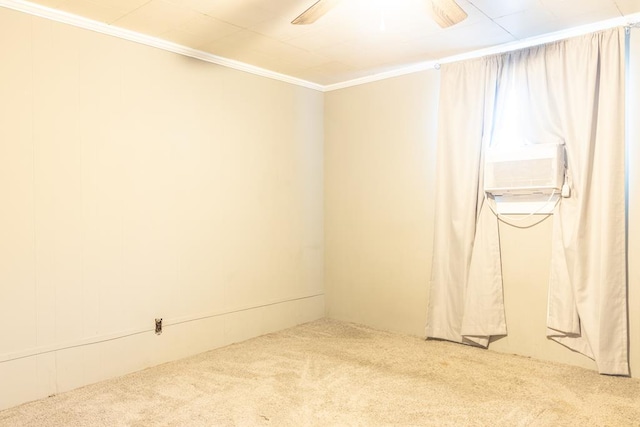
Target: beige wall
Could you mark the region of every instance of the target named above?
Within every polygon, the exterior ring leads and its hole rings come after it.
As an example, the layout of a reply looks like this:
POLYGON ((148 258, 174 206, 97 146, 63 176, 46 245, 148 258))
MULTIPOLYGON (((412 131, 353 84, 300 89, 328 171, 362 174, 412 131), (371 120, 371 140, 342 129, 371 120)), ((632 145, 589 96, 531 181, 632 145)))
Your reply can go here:
MULTIPOLYGON (((435 171, 434 159, 438 88, 438 71, 431 70, 327 93, 325 101, 325 281, 328 316, 391 330, 422 336, 426 317, 433 228, 433 190, 435 171)), ((551 221, 547 221, 534 228, 523 230, 501 225, 505 302, 509 335, 490 344, 494 350, 594 368, 593 361, 545 338, 547 283, 549 273, 551 221)), ((629 297, 632 376, 640 377, 640 300, 640 175, 633 166, 640 165, 638 120, 630 120, 630 144, 629 297)), ((630 118, 640 115, 640 78, 636 78, 631 87, 630 118)), ((632 55, 631 76, 640 76, 640 30, 635 30, 636 37, 632 55)))
POLYGON ((323 93, 221 67, 134 43, 0 8, 0 321, 0 409, 30 400, 324 316, 323 275, 323 93), (165 332, 157 337, 152 331, 155 317, 164 317, 165 332))
POLYGON ((435 160, 435 137, 439 78, 436 71, 433 70, 326 93, 325 104, 325 279, 328 317, 368 324, 376 327, 422 335, 426 318, 432 237, 435 160))

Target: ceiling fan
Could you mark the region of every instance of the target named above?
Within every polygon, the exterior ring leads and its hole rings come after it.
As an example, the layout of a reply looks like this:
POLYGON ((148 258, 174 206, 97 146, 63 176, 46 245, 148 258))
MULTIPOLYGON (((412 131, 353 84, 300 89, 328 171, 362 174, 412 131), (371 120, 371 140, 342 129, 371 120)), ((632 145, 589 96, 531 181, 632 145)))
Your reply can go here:
MULTIPOLYGON (((457 4, 455 0, 427 0, 429 7, 429 11, 435 21, 440 27, 445 28, 456 24, 467 18, 467 13, 457 4)), ((306 10, 292 21, 292 24, 299 25, 304 25, 313 23, 324 15, 342 0, 318 0, 306 10)))

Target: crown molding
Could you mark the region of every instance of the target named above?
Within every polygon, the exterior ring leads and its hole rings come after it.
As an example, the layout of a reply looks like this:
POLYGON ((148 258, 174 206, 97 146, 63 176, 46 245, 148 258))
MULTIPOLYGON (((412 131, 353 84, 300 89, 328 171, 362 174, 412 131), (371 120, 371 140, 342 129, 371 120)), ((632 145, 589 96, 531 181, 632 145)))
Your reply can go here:
POLYGON ((368 83, 391 78, 401 76, 439 67, 438 61, 428 61, 426 62, 421 62, 395 69, 343 82, 324 86, 323 89, 326 92, 360 85, 368 83))
POLYGON ((327 92, 401 76, 431 69, 439 69, 439 65, 508 52, 557 41, 619 26, 637 26, 640 21, 640 12, 552 33, 495 46, 466 53, 418 63, 371 75, 343 82, 327 85, 322 85, 208 53, 154 37, 95 21, 72 14, 21 0, 0 0, 0 6, 96 32, 135 42, 244 72, 288 83, 322 92, 327 92))
POLYGON ((3 7, 77 27, 131 41, 215 64, 256 75, 304 87, 318 91, 324 91, 324 86, 314 83, 265 69, 184 46, 158 38, 92 20, 69 13, 21 0, 0 0, 0 7, 3 7))
POLYGON ((575 27, 569 29, 499 45, 462 54, 446 57, 436 60, 414 64, 408 67, 399 68, 391 71, 368 76, 335 84, 324 86, 324 92, 346 88, 399 76, 430 69, 439 69, 440 64, 456 62, 509 52, 566 39, 612 28, 623 26, 638 27, 640 20, 640 13, 635 13, 586 25, 575 27))

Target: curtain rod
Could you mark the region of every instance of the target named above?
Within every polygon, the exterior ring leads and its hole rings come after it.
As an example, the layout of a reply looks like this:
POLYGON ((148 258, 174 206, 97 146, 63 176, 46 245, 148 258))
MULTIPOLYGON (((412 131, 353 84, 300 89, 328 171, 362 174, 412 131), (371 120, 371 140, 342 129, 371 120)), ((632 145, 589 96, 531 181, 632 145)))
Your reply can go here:
POLYGON ((444 64, 509 52, 566 39, 612 28, 619 27, 624 27, 626 31, 631 31, 626 29, 627 27, 640 28, 640 12, 580 26, 556 32, 528 38, 500 45, 435 60, 436 64, 444 64))

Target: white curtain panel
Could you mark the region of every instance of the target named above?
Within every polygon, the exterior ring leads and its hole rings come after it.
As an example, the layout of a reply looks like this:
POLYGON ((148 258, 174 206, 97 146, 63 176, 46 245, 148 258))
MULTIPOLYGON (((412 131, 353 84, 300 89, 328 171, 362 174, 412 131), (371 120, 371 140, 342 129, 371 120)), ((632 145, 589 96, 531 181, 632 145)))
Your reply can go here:
POLYGON ((484 206, 482 190, 482 152, 494 135, 505 134, 501 126, 506 122, 508 92, 517 87, 522 137, 533 143, 565 141, 571 197, 562 199, 554 213, 547 324, 549 337, 595 360, 601 374, 628 375, 628 357, 626 272, 624 102, 624 29, 618 28, 498 56, 443 66, 440 97, 435 239, 427 333, 429 337, 487 345, 491 335, 506 335, 497 220, 484 206))
POLYGON ((487 346, 491 335, 506 335, 498 228, 498 220, 485 205, 481 178, 483 151, 490 141, 498 71, 494 63, 480 59, 458 63, 447 64, 442 67, 439 107, 434 246, 427 329, 427 337, 487 346))
MULTIPOLYGON (((561 134, 565 140, 572 197, 563 200, 555 211, 552 250, 552 265, 549 289, 547 336, 594 359, 601 373, 623 375, 628 375, 625 201, 625 150, 624 29, 615 29, 548 46, 537 58, 531 58, 531 67, 539 70, 547 68, 551 74, 563 72, 565 82, 549 78, 547 100, 549 117, 535 117, 549 122, 548 128, 561 134)), ((541 89, 536 82, 531 84, 532 94, 541 89)))

